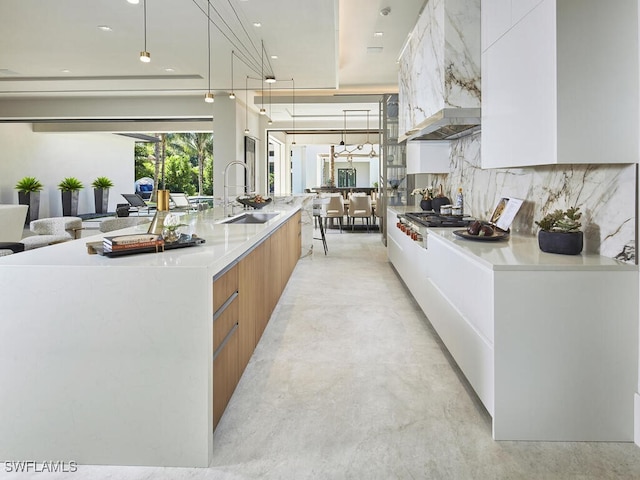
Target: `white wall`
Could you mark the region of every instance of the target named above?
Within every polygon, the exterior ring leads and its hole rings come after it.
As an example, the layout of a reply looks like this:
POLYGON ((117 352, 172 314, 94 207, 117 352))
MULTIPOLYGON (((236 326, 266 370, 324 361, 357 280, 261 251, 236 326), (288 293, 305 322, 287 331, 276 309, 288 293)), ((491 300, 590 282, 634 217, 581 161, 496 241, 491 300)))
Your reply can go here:
POLYGON ((86 187, 80 192, 78 210, 79 214, 95 212, 95 208, 91 183, 98 176, 110 177, 114 184, 109 197, 109 211, 114 211, 117 203, 126 203, 120 193, 134 193, 134 139, 108 133, 33 133, 31 124, 26 123, 0 124, 0 143, 2 154, 0 161, 0 204, 18 204, 18 195, 13 186, 24 176, 36 176, 44 185, 40 200, 40 217, 62 216, 61 194, 57 187, 58 183, 65 177, 77 177, 86 187))

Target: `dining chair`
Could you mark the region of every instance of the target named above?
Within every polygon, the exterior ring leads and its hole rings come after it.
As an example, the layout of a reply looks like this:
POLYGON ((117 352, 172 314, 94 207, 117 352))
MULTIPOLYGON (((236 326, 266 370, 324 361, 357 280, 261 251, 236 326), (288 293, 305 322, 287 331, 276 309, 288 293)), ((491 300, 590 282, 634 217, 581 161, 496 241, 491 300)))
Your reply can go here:
POLYGON ((367 232, 369 232, 370 219, 372 215, 371 198, 367 195, 362 196, 358 195, 351 196, 349 207, 349 218, 352 225, 352 231, 355 227, 355 218, 361 218, 364 225, 364 220, 366 218, 367 232))
POLYGON ((343 224, 343 218, 345 214, 344 208, 343 197, 340 193, 336 194, 330 194, 329 199, 329 203, 327 204, 325 217, 325 229, 326 227, 328 218, 334 219, 338 219, 340 226, 340 231, 342 234, 343 224))

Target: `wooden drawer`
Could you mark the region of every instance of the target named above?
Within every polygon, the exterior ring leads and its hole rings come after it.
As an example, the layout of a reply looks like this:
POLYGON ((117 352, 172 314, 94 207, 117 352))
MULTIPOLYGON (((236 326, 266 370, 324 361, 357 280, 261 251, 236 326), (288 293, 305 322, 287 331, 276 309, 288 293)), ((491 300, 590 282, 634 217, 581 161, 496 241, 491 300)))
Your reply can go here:
POLYGON ((213 285, 213 312, 215 313, 229 298, 233 293, 238 291, 238 268, 236 263, 231 268, 220 275, 214 278, 213 285))
POLYGON ((227 306, 227 307, 216 316, 214 316, 213 327, 213 351, 216 351, 227 335, 238 322, 239 316, 239 302, 238 297, 236 294, 232 301, 227 306))

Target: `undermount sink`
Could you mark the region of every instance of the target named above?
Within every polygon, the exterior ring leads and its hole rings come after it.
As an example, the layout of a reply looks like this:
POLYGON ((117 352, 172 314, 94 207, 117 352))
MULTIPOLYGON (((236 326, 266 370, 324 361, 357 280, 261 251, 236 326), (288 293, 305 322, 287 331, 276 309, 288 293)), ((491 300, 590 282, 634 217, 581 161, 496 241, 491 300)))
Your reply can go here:
POLYGON ((263 224, 277 216, 280 212, 246 212, 234 217, 224 220, 218 223, 225 224, 263 224))

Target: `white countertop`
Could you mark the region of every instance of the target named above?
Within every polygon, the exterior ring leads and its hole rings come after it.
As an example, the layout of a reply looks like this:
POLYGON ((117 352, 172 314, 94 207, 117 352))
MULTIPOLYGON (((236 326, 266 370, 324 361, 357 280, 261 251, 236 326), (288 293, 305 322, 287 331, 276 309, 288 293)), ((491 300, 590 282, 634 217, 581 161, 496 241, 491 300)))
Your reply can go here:
MULTIPOLYGON (((583 253, 579 255, 570 255, 552 254, 543 252, 539 249, 537 237, 512 234, 508 240, 492 241, 479 241, 463 239, 454 235, 453 231, 460 228, 428 228, 427 245, 433 241, 443 241, 451 248, 464 254, 494 270, 592 270, 596 271, 615 270, 638 270, 637 266, 599 255, 583 253)), ((388 207, 399 215, 416 211, 415 207, 388 207)))
POLYGON ((221 270, 264 238, 298 210, 299 206, 279 204, 266 207, 260 212, 280 212, 277 216, 263 224, 224 224, 218 223, 224 219, 222 209, 217 208, 181 216, 181 221, 187 225, 182 232, 194 234, 204 239, 207 243, 192 247, 174 249, 159 253, 149 253, 135 254, 111 258, 98 255, 88 255, 86 246, 88 242, 100 241, 103 237, 127 233, 138 233, 147 231, 149 224, 142 225, 112 232, 82 238, 76 240, 6 256, 0 258, 0 268, 7 266, 50 266, 115 268, 122 267, 151 267, 213 268, 214 273, 221 270))

